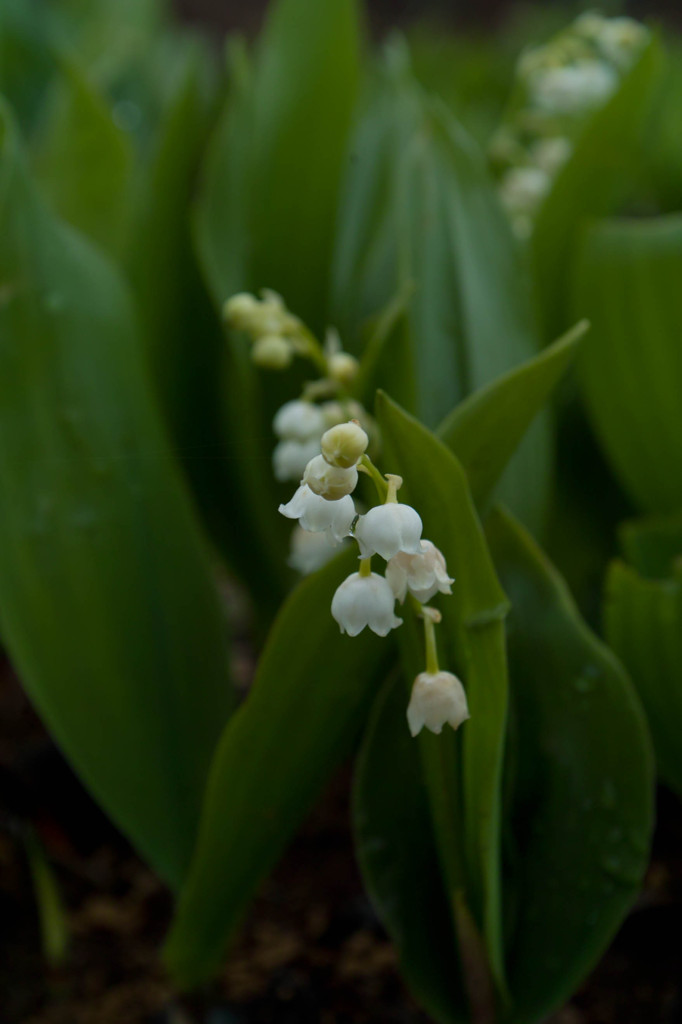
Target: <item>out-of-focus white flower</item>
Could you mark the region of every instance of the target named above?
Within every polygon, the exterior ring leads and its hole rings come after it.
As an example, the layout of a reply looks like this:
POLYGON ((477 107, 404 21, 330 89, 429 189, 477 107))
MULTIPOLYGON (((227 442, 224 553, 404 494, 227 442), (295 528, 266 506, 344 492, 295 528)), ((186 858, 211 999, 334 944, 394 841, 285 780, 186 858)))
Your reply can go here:
POLYGON ((504 206, 513 214, 534 214, 551 187, 551 180, 548 174, 538 167, 516 167, 510 169, 505 175, 500 184, 500 197, 504 206))
POLYGON ((356 422, 351 421, 333 427, 326 431, 321 437, 321 450, 325 459, 331 465, 343 468, 349 468, 356 465, 368 447, 369 439, 364 429, 356 422))
POLYGON ((319 439, 325 429, 325 419, 320 407, 310 402, 302 400, 292 400, 282 405, 276 414, 273 421, 273 428, 276 435, 285 440, 307 441, 313 438, 319 439))
POLYGON ((356 513, 352 497, 348 495, 336 501, 331 501, 314 494, 307 485, 302 484, 288 503, 279 505, 279 512, 287 518, 298 520, 303 529, 313 532, 326 532, 331 539, 338 543, 350 533, 350 528, 356 513))
POLYGON ((448 576, 445 559, 441 551, 430 540, 421 540, 419 554, 410 554, 400 552, 391 558, 386 569, 386 578, 396 598, 402 603, 405 599, 408 590, 421 604, 425 604, 438 592, 451 595, 451 586, 454 580, 448 576))
POLYGON ((359 545, 362 558, 370 557, 376 553, 388 561, 401 551, 411 554, 419 554, 422 528, 422 521, 415 509, 408 505, 396 502, 388 502, 382 505, 371 508, 365 515, 360 517, 354 532, 359 545))
POLYGON ((309 461, 305 469, 302 482, 306 484, 316 494, 329 501, 334 501, 352 493, 357 484, 358 474, 356 467, 342 468, 330 465, 322 455, 317 455, 309 461))
POLYGON ((293 351, 290 343, 283 336, 272 334, 256 338, 251 351, 251 358, 254 364, 264 369, 279 370, 285 369, 291 364, 293 357, 293 351))
POLYGON ((288 565, 305 576, 324 566, 335 554, 336 543, 324 532, 310 532, 296 524, 291 536, 291 547, 288 565))
POLYGON ((424 672, 417 676, 413 686, 411 697, 407 711, 407 718, 410 731, 414 738, 424 726, 433 733, 440 734, 445 723, 456 729, 471 716, 469 716, 466 694, 460 680, 453 674, 446 671, 439 671, 434 673, 424 672))
POLYGON ((254 295, 247 293, 237 293, 225 301, 223 308, 223 315, 228 324, 236 330, 250 330, 252 325, 259 314, 260 304, 254 295))
POLYGON ((595 40, 604 55, 620 69, 625 70, 631 65, 635 56, 649 37, 649 30, 643 25, 632 19, 624 17, 605 19, 601 29, 595 40))
POLYGON ((320 440, 313 439, 307 441, 283 440, 278 443, 273 452, 273 469, 276 480, 281 482, 288 481, 300 481, 307 465, 312 458, 320 453, 320 440))
POLYGON ((329 376, 334 380, 345 385, 349 384, 356 378, 359 368, 359 364, 357 359, 349 353, 345 352, 335 352, 328 357, 328 364, 329 376))
POLYGON ((561 136, 543 138, 536 142, 532 148, 531 155, 535 165, 548 175, 554 176, 571 156, 573 146, 569 139, 561 136))
POLYGON ((391 589, 385 578, 375 573, 364 575, 353 573, 337 588, 332 601, 331 612, 333 617, 339 625, 342 633, 346 633, 350 636, 356 636, 367 626, 379 636, 386 636, 390 630, 400 625, 402 620, 396 617, 394 611, 395 598, 391 589))
POLYGON ((550 114, 563 115, 579 114, 606 101, 615 90, 618 83, 618 76, 612 67, 602 61, 585 59, 560 67, 554 67, 536 71, 529 79, 529 89, 532 100, 541 109, 550 114))

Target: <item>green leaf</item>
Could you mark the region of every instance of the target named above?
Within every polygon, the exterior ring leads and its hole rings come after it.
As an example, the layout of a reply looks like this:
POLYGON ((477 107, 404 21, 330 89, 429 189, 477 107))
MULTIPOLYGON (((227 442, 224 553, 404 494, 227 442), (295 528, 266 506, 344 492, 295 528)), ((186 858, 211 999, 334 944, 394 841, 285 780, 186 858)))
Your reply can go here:
MULTIPOLYGON (((232 51, 232 82, 225 109, 211 145, 196 215, 196 237, 202 264, 217 310, 232 293, 269 287, 281 292, 290 308, 318 332, 327 326, 326 299, 339 191, 359 73, 359 33, 355 0, 280 0, 273 7, 259 45, 252 74, 243 54, 232 51)), ((277 382, 260 380, 263 375, 252 366, 245 339, 230 332, 224 390, 226 465, 231 479, 226 488, 241 493, 251 515, 239 522, 232 504, 224 513, 232 522, 233 542, 226 555, 255 591, 267 576, 276 581, 257 597, 265 603, 285 590, 290 580, 281 563, 286 531, 275 510, 283 495, 272 480, 271 452, 275 442, 271 428, 272 415, 301 381, 301 374, 277 382), (255 572, 244 558, 244 551, 259 553, 261 569, 255 572)))
POLYGON ((35 167, 44 191, 56 214, 109 252, 119 254, 124 241, 130 209, 130 185, 133 155, 131 139, 116 123, 106 102, 76 65, 64 57, 59 62, 59 74, 48 98, 46 118, 35 156, 35 167))
POLYGON ((530 424, 546 403, 551 393, 574 360, 579 343, 590 325, 583 320, 539 355, 485 386, 458 405, 441 424, 437 432, 442 441, 455 453, 466 473, 471 491, 478 508, 484 511, 491 500, 498 482, 530 424))
MULTIPOLYGON (((642 134, 661 68, 662 56, 659 41, 653 36, 633 68, 625 75, 617 92, 588 122, 574 144, 572 156, 556 176, 552 189, 541 208, 534 227, 531 249, 537 287, 537 298, 543 314, 545 332, 551 335, 561 329, 567 317, 565 284, 577 225, 587 217, 601 217, 613 211, 634 178, 630 169, 638 166, 642 134)), ((579 316, 587 315, 587 310, 581 310, 579 316)))
POLYGON ((561 577, 524 530, 507 515, 497 511, 488 520, 487 533, 502 582, 513 603, 508 632, 510 676, 510 721, 505 881, 507 970, 513 1004, 507 1018, 511 1024, 532 1024, 562 1004, 602 954, 637 893, 647 862, 652 822, 653 784, 650 745, 640 707, 628 678, 613 654, 586 628, 561 577))
POLYGON ((166 948, 165 960, 178 986, 191 987, 207 979, 216 969, 257 885, 276 862, 294 832, 335 769, 348 754, 368 712, 380 663, 392 646, 366 632, 356 639, 341 635, 330 613, 331 598, 344 577, 357 565, 356 550, 350 550, 300 584, 285 603, 271 631, 251 693, 226 728, 216 755, 206 796, 199 841, 166 948))
POLYGON ((647 220, 602 222, 595 225, 586 234, 577 259, 574 307, 589 317, 594 329, 584 355, 584 388, 591 418, 615 473, 635 502, 645 511, 667 513, 682 507, 682 475, 672 468, 682 465, 682 352, 679 341, 682 330, 682 295, 678 286, 682 262, 682 215, 647 220))
MULTIPOLYGON (((492 971, 500 987, 504 985, 502 950, 499 861, 500 791, 506 711, 506 662, 504 646, 504 619, 508 606, 491 561, 463 471, 454 455, 423 426, 380 392, 377 411, 386 449, 385 467, 404 476, 406 498, 420 510, 426 535, 443 551, 451 574, 457 580, 452 597, 441 601, 443 618, 442 637, 445 667, 458 669, 466 685, 471 718, 456 737, 449 730, 442 738, 424 737, 421 746, 433 805, 434 819, 452 903, 459 889, 485 941, 492 971), (439 796, 438 790, 443 784, 443 773, 437 762, 445 748, 453 766, 461 757, 461 779, 446 767, 447 794, 439 796), (451 862, 458 856, 462 862, 459 866, 451 862)), ((406 622, 404 651, 408 679, 424 669, 421 654, 406 622)))
POLYGON ((43 101, 47 84, 54 71, 54 56, 52 44, 59 22, 53 10, 38 0, 4 0, 0 9, 0 92, 10 103, 22 125, 28 130, 32 128, 43 101))
POLYGON ((219 364, 213 332, 201 329, 200 305, 206 303, 192 255, 187 212, 193 192, 200 159, 210 124, 210 93, 204 72, 207 56, 203 46, 191 41, 181 55, 173 85, 137 189, 127 263, 136 296, 144 334, 162 399, 177 438, 182 442, 192 441, 196 422, 203 424, 207 390, 211 390, 219 364))
MULTIPOLYGON (((445 1022, 468 1022, 465 990, 458 968, 458 953, 447 890, 443 879, 420 754, 420 744, 411 737, 405 721, 409 690, 403 679, 393 675, 386 684, 375 705, 356 765, 353 795, 353 817, 356 852, 366 887, 399 953, 401 971, 410 990, 435 1020, 445 1022)), ((448 741, 445 734, 435 742, 448 741)))
POLYGON ((0 508, 0 612, 3 639, 34 703, 70 761, 108 813, 165 878, 177 885, 191 853, 210 758, 231 703, 226 666, 225 630, 205 546, 160 423, 145 371, 128 295, 111 266, 77 234, 53 220, 28 179, 11 121, 3 110, 0 127, 0 455, 5 492, 0 508))
MULTIPOLYGON (((498 203, 482 154, 450 114, 437 102, 424 96, 410 77, 399 54, 391 53, 389 67, 371 95, 353 147, 358 156, 347 178, 335 264, 333 311, 341 329, 352 336, 369 313, 384 307, 401 288, 414 287, 408 318, 410 356, 396 348, 394 359, 414 381, 417 399, 413 410, 424 423, 434 428, 463 398, 531 356, 538 348, 528 279, 505 216, 498 203)), ((522 516, 538 528, 542 519, 547 486, 548 454, 547 424, 539 422, 516 458, 504 491, 522 516)), ((393 389, 393 381, 378 379, 381 387, 393 389)))
POLYGON ((632 568, 620 561, 612 562, 607 579, 604 615, 606 637, 631 674, 643 703, 652 733, 660 776, 673 788, 682 795, 682 757, 679 740, 682 723, 682 572, 682 521, 678 515, 674 520, 628 525, 625 546, 636 567, 632 568))

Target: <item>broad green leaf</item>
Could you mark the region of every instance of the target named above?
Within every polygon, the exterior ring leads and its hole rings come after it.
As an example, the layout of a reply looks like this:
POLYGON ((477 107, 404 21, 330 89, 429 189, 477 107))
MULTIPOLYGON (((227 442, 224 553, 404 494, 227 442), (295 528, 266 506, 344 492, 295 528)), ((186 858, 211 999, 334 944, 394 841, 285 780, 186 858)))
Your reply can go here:
MULTIPOLYGON (((637 167, 643 130, 659 75, 662 56, 659 41, 653 36, 636 63, 623 79, 618 90, 605 106, 590 119, 574 144, 572 156, 558 173, 550 193, 541 208, 533 232, 531 248, 537 287, 538 302, 543 314, 545 332, 551 334, 560 329, 567 316, 566 280, 576 228, 584 218, 603 216, 612 211, 632 183, 634 176, 632 169, 637 167)), ((587 315, 587 311, 581 309, 579 316, 587 315)))
MULTIPOLYGON (((377 699, 356 765, 353 795, 353 817, 356 851, 366 887, 399 953, 401 971, 411 991, 436 1022, 468 1022, 465 988, 458 974, 458 952, 447 889, 442 874, 418 742, 411 737, 405 720, 409 688, 401 677, 391 676, 377 699)), ((435 742, 448 740, 445 734, 435 742)))
POLYGON ((506 1019, 512 1024, 534 1024, 567 998, 603 952, 636 895, 646 868, 652 822, 653 782, 650 746, 641 710, 627 675, 609 650, 585 626, 561 577, 521 526, 504 513, 492 513, 486 527, 499 575, 512 603, 508 633, 510 680, 509 792, 505 840, 505 869, 507 976, 513 1003, 506 1019))
POLYGON ((0 455, 5 493, 0 509, 0 617, 4 642, 33 701, 68 758, 106 811, 167 880, 178 885, 191 852, 210 758, 232 702, 226 667, 225 631, 205 545, 159 420, 138 342, 129 296, 111 266, 78 235, 52 218, 29 181, 11 122, 3 110, 0 131, 0 455))
MULTIPOLYGON (((446 109, 422 93, 393 53, 387 71, 371 95, 353 147, 359 155, 349 172, 341 214, 335 266, 333 309, 343 331, 352 336, 369 313, 385 306, 400 288, 415 287, 408 315, 410 359, 401 350, 394 353, 395 362, 406 362, 405 373, 413 376, 417 399, 414 409, 421 421, 433 428, 466 396, 531 356, 538 347, 529 284, 506 218, 499 205, 481 153, 446 109)), ((548 440, 546 423, 538 422, 517 458, 503 489, 516 509, 537 528, 542 521, 547 481, 548 440)))
POLYGON ((130 210, 130 190, 133 156, 132 143, 126 132, 116 124, 109 106, 82 72, 73 62, 63 58, 59 61, 59 72, 47 101, 47 112, 35 159, 36 171, 44 191, 56 214, 110 253, 119 254, 123 244, 130 210))
POLYGON ((464 400, 447 416, 438 429, 438 436, 456 455, 466 473, 470 489, 478 507, 483 510, 491 499, 499 480, 530 424, 540 411, 574 359, 578 345, 590 325, 584 320, 537 356, 502 376, 464 400))
POLYGON ((652 733, 660 776, 678 792, 682 794, 682 754, 680 748, 680 732, 682 720, 682 523, 677 516, 674 520, 630 525, 625 547, 636 566, 632 568, 620 561, 613 561, 607 579, 604 615, 606 637, 631 674, 644 706, 652 733))
POLYGON ((637 504, 645 511, 667 513, 682 507, 682 475, 676 468, 682 466, 682 349, 679 342, 682 331, 682 295, 678 284, 682 270, 682 215, 645 220, 599 222, 586 233, 577 258, 574 307, 589 318, 594 328, 584 355, 584 389, 592 421, 617 477, 637 504))
POLYGON ((137 189, 127 263, 136 295, 141 320, 159 390, 176 437, 182 442, 191 442, 206 431, 194 428, 205 421, 206 392, 212 392, 219 363, 214 338, 217 332, 202 330, 198 307, 206 299, 198 283, 187 217, 202 149, 208 132, 210 93, 204 69, 208 55, 202 46, 190 44, 183 53, 151 153, 146 160, 137 189))
POLYGON ((54 70, 54 56, 52 45, 58 22, 54 12, 39 0, 4 0, 0 6, 0 92, 10 103, 23 127, 31 129, 42 103, 47 84, 54 70))
MULTIPOLYGON (((418 508, 424 524, 424 534, 444 552, 450 574, 457 580, 452 597, 441 600, 443 665, 458 672, 466 685, 471 718, 456 736, 448 730, 442 737, 424 736, 421 743, 425 771, 433 803, 434 819, 451 905, 463 889, 463 898, 485 940, 491 969, 499 985, 503 986, 500 886, 500 791, 506 711, 506 662, 504 644, 504 617, 508 607, 505 595, 499 586, 462 468, 453 454, 422 425, 380 393, 377 410, 386 450, 385 466, 404 477, 404 497, 418 508), (454 772, 454 766, 460 761, 460 778, 454 772), (447 756, 445 770, 439 761, 447 756)), ((416 649, 409 623, 405 624, 404 654, 408 679, 424 669, 420 649, 416 649)))
MULTIPOLYGON (((281 292, 290 308, 318 332, 327 326, 326 298, 339 190, 359 72, 359 35, 355 0, 279 0, 273 6, 251 70, 233 50, 231 89, 210 149, 196 215, 196 236, 203 269, 217 309, 234 292, 269 287, 281 292)), ((233 523, 236 539, 227 556, 255 590, 267 575, 276 581, 268 590, 282 593, 289 581, 281 566, 286 531, 275 510, 285 494, 273 484, 270 457, 275 442, 270 425, 275 408, 291 396, 302 378, 289 373, 277 382, 260 380, 264 376, 251 365, 246 340, 230 333, 225 380, 225 451, 232 489, 242 494, 251 514, 246 521, 233 523), (254 571, 243 556, 246 551, 257 553, 262 570, 254 571)))
POLYGON ((263 653, 252 691, 226 728, 215 757, 206 796, 198 844, 166 948, 165 960, 177 985, 192 988, 215 972, 247 905, 260 881, 271 869, 334 770, 348 754, 368 714, 381 660, 391 653, 391 644, 366 632, 356 638, 342 637, 330 611, 332 595, 345 576, 357 565, 356 550, 350 550, 300 584, 286 602, 276 620, 263 653))

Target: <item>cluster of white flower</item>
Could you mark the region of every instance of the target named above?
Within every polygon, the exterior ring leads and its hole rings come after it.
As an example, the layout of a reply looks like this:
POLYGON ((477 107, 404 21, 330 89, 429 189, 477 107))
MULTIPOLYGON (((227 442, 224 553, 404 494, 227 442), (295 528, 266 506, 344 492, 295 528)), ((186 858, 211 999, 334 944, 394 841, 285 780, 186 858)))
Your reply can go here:
POLYGON ((622 77, 632 66, 649 38, 648 28, 629 18, 606 18, 596 13, 586 13, 547 44, 527 51, 521 55, 517 67, 522 102, 512 110, 507 123, 494 136, 490 149, 491 157, 500 172, 500 197, 511 218, 514 229, 520 237, 528 237, 532 232, 534 220, 558 172, 571 156, 574 140, 586 118, 597 108, 604 105, 617 89, 622 77))
POLYGON ((243 292, 225 302, 225 318, 232 328, 246 332, 253 342, 252 357, 258 365, 272 369, 285 369, 296 354, 310 359, 321 373, 320 378, 306 386, 301 397, 285 403, 274 416, 273 428, 278 440, 272 458, 277 481, 296 480, 300 483, 291 500, 279 506, 279 512, 295 522, 289 565, 308 574, 326 562, 345 539, 353 536, 359 547, 360 567, 335 590, 330 612, 343 632, 354 638, 367 627, 382 638, 403 622, 395 613, 396 600, 403 604, 408 595, 416 613, 425 623, 426 670, 415 679, 407 714, 410 731, 415 736, 424 726, 437 734, 447 722, 455 729, 469 717, 465 692, 457 676, 439 669, 434 628, 441 614, 426 604, 438 593, 450 594, 453 581, 448 575, 444 556, 432 542, 422 539, 422 521, 416 509, 396 499, 402 480, 393 474, 382 477, 367 454, 373 423, 365 410, 349 393, 359 368, 356 358, 343 350, 336 332, 329 332, 324 347, 298 318, 289 312, 279 294, 264 289, 261 300, 243 292), (373 478, 382 501, 362 515, 352 498, 361 471, 373 478), (372 558, 378 555, 387 562, 385 575, 372 571, 372 558))
MULTIPOLYGON (((300 480, 310 460, 321 453, 321 437, 327 429, 355 418, 369 433, 374 427, 364 407, 350 396, 349 390, 357 376, 359 365, 356 358, 343 350, 337 332, 329 331, 323 347, 302 321, 288 310, 281 296, 269 289, 262 289, 260 300, 250 293, 239 293, 229 298, 224 305, 224 315, 229 327, 245 332, 252 342, 251 355, 254 362, 263 369, 285 370, 296 355, 310 360, 321 376, 306 386, 302 397, 285 403, 274 416, 273 427, 277 440, 273 453, 273 473, 278 482, 300 480)), ((292 533, 289 565, 304 575, 315 571, 333 556, 334 550, 326 534, 312 533, 297 526, 292 533)))
POLYGON ((416 679, 408 709, 408 723, 413 736, 424 726, 438 734, 446 722, 456 729, 468 716, 466 696, 461 683, 452 673, 441 671, 438 665, 434 627, 440 616, 436 610, 424 606, 438 593, 450 594, 453 581, 448 575, 444 556, 432 542, 422 539, 422 520, 413 506, 398 502, 397 494, 403 480, 393 474, 382 478, 366 454, 369 437, 357 421, 350 421, 327 430, 320 439, 321 454, 313 456, 306 467, 299 487, 291 500, 278 508, 282 514, 297 521, 305 531, 324 536, 326 545, 338 544, 346 536, 353 536, 359 545, 360 568, 340 584, 332 598, 331 613, 343 632, 354 638, 367 627, 382 638, 403 622, 395 613, 395 601, 403 603, 409 593, 425 627, 427 667, 416 679), (375 478, 384 500, 365 514, 357 514, 352 496, 358 481, 358 469, 375 478), (385 575, 372 571, 372 559, 376 554, 387 561, 385 575))

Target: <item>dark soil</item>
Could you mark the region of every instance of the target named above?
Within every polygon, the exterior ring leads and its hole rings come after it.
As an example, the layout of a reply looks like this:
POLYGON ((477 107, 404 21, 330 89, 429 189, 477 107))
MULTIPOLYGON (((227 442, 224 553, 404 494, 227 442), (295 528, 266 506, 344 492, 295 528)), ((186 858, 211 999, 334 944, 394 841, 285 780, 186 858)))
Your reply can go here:
MULTIPOLYGON (((96 809, 45 734, 9 670, 0 676, 0 1024, 267 1024, 419 1024, 428 1020, 413 1003, 400 980, 394 951, 363 893, 348 831, 349 770, 340 774, 255 902, 221 979, 202 1006, 178 1006, 158 963, 158 950, 172 910, 168 894, 96 809), (44 961, 34 897, 22 839, 28 826, 36 828, 53 866, 67 907, 72 938, 64 964, 49 969, 44 961)), ((662 794, 655 855, 643 895, 602 963, 570 1005, 554 1017, 551 1024, 682 1024, 680 989, 682 954, 682 806, 668 794, 662 794)))

